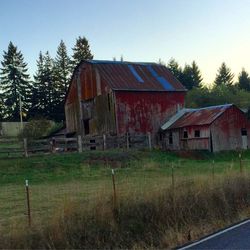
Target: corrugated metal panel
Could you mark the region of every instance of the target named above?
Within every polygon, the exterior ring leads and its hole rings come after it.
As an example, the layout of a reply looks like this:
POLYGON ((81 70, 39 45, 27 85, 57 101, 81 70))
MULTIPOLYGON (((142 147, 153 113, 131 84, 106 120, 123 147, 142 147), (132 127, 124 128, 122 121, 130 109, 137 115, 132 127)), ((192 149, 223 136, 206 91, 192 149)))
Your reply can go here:
POLYGON ((99 70, 102 80, 109 86, 114 90, 126 90, 149 91, 187 91, 184 87, 171 73, 165 66, 153 63, 137 63, 127 62, 105 61, 88 60, 82 62, 87 62, 93 64, 95 68, 99 70))
POLYGON ((213 106, 199 109, 187 110, 186 113, 171 126, 170 125, 169 129, 185 127, 199 125, 203 125, 210 124, 217 118, 222 114, 229 108, 233 106, 232 104, 225 104, 227 105, 213 106))

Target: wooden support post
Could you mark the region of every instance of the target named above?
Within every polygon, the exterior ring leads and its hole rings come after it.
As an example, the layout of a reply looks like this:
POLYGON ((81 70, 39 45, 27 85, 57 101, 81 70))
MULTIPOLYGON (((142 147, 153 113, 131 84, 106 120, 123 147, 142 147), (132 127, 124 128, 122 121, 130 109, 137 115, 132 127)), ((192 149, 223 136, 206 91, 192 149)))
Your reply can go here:
POLYGON ((113 190, 113 207, 115 211, 117 207, 117 201, 116 190, 115 177, 115 173, 113 168, 112 170, 112 176, 113 190))
POLYGON ((82 143, 82 136, 80 135, 79 134, 77 138, 78 146, 78 152, 81 153, 83 152, 82 143))
POLYGON ((26 197, 27 203, 27 207, 28 223, 30 227, 31 225, 31 212, 30 203, 30 199, 29 186, 28 181, 27 179, 25 183, 26 189, 26 197))
POLYGON ((130 147, 129 138, 129 133, 126 133, 126 143, 127 151, 130 147))
POLYGON ((148 137, 148 145, 150 150, 152 150, 152 142, 151 133, 149 132, 147 133, 148 137))
POLYGON ((28 157, 28 151, 27 138, 24 138, 23 141, 24 149, 24 153, 25 157, 28 157))
POLYGON ((103 134, 103 149, 105 152, 106 148, 106 136, 107 135, 103 134))

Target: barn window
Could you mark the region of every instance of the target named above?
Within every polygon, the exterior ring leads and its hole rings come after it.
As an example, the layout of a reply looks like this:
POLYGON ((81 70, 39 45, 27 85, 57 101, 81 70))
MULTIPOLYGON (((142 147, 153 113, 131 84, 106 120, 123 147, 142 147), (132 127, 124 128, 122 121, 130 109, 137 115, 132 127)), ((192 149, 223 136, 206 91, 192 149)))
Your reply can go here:
POLYGON ((85 135, 89 134, 89 120, 84 120, 84 127, 85 135))
POLYGON ((185 130, 183 133, 183 138, 186 138, 184 139, 188 138, 188 132, 185 130))
POLYGON ((242 128, 241 131, 241 135, 243 136, 247 136, 247 130, 244 128, 242 128))
POLYGON ((194 133, 195 138, 196 137, 200 137, 200 130, 195 130, 194 133))
POLYGON ((171 130, 169 133, 169 144, 172 145, 173 143, 173 135, 171 130))

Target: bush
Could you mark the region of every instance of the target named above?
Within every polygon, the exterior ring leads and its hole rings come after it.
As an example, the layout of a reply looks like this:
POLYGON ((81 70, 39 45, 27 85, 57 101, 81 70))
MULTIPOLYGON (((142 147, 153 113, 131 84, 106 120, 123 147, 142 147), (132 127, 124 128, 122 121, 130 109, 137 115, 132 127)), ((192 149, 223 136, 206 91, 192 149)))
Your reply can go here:
POLYGON ((48 135, 54 125, 54 122, 42 118, 40 119, 35 119, 31 120, 26 124, 25 125, 23 130, 20 134, 19 137, 20 139, 25 138, 26 138, 29 140, 31 140, 38 139, 47 135, 48 135))

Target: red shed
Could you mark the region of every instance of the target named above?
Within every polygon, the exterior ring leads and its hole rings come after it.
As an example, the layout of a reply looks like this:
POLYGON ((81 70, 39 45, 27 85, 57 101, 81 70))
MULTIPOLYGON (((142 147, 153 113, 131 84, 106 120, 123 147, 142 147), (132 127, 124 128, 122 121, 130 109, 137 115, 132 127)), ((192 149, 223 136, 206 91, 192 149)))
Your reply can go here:
POLYGON ((224 150, 247 149, 250 144, 250 139, 248 135, 250 132, 250 124, 243 112, 233 104, 225 104, 227 105, 214 106, 197 109, 184 109, 178 112, 162 126, 164 147, 171 150, 208 150, 212 152, 216 152, 224 150))
POLYGON ((107 134, 142 133, 150 132, 156 134, 159 130, 162 123, 169 117, 175 114, 177 110, 184 107, 184 102, 186 90, 183 86, 171 73, 165 66, 153 63, 143 63, 91 60, 84 60, 78 65, 74 71, 66 99, 65 108, 67 131, 69 133, 75 132, 83 135, 90 134, 94 135, 103 134, 107 134))

